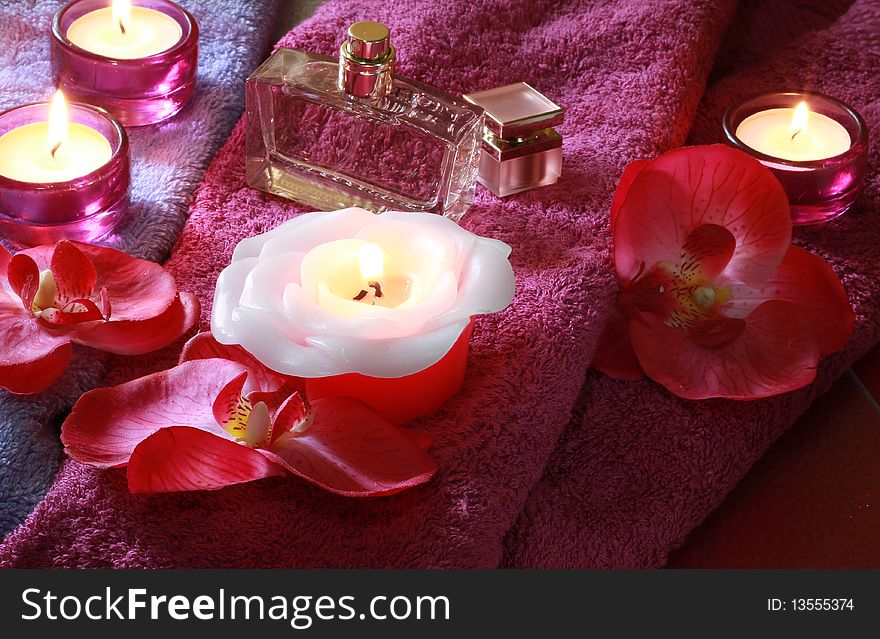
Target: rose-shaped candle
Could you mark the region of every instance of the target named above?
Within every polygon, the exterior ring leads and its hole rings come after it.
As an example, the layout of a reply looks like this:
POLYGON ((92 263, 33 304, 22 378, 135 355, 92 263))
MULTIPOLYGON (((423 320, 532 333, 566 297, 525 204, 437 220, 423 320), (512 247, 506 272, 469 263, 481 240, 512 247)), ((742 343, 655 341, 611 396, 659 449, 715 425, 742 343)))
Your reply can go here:
POLYGON ((357 207, 328 213, 309 213, 288 221, 268 233, 244 240, 236 247, 231 264, 218 277, 212 317, 212 331, 219 343, 239 345, 278 373, 305 378, 308 397, 348 396, 360 399, 397 424, 435 409, 462 386, 473 316, 505 309, 514 297, 514 277, 508 258, 511 249, 500 241, 476 236, 443 217, 425 213, 388 212, 378 216, 357 207))

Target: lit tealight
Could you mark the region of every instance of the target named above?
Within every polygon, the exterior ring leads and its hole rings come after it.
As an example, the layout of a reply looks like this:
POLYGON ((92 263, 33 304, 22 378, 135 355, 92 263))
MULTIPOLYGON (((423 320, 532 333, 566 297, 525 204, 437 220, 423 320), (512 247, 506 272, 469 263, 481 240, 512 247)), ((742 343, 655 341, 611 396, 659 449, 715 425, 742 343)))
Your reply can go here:
POLYGON ((737 127, 736 135, 744 144, 765 155, 789 161, 816 161, 836 156, 847 152, 852 144, 848 131, 837 121, 823 114, 810 111, 806 102, 802 101, 794 108, 777 108, 760 111, 748 117, 737 127))
POLYGON ((91 173, 108 162, 113 155, 109 141, 99 132, 83 124, 68 121, 68 112, 65 100, 61 91, 57 91, 49 106, 48 121, 29 123, 11 130, 0 136, 0 175, 22 182, 41 183, 54 183, 72 180, 91 173))

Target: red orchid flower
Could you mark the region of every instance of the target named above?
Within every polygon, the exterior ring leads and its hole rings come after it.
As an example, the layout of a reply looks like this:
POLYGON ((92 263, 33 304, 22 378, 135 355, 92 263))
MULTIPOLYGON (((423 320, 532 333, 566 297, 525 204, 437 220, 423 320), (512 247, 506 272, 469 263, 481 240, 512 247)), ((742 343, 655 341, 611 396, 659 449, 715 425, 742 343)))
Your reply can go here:
POLYGON ((113 387, 89 391, 78 401, 62 427, 62 440, 69 455, 78 461, 102 468, 128 467, 128 486, 132 493, 148 493, 214 489, 289 472, 331 492, 347 496, 372 496, 392 494, 428 481, 438 468, 424 450, 431 442, 391 424, 363 403, 351 398, 322 398, 308 406, 294 388, 295 380, 271 372, 239 347, 220 345, 204 332, 188 342, 178 367, 113 387))
POLYGON ((192 327, 199 315, 198 300, 188 293, 178 293, 173 277, 153 262, 137 259, 112 249, 62 241, 54 245, 39 246, 12 255, 0 246, 0 386, 16 394, 36 393, 48 388, 62 375, 72 356, 72 342, 112 353, 131 355, 142 354, 167 346, 192 327))
POLYGON ((675 394, 692 400, 713 397, 753 399, 787 392, 809 384, 815 377, 818 357, 838 350, 850 339, 855 316, 839 279, 823 259, 790 244, 792 227, 787 196, 769 170, 743 152, 721 145, 675 149, 653 160, 634 162, 627 167, 612 203, 611 220, 615 267, 621 291, 592 364, 613 378, 635 379, 645 374, 675 394))

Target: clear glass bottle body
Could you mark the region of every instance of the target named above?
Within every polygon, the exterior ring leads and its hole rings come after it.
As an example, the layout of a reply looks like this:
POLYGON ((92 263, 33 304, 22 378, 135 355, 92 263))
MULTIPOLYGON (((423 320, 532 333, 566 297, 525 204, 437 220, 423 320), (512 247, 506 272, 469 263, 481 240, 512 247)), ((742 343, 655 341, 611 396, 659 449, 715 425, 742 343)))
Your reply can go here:
POLYGON ((247 81, 247 119, 246 168, 248 185, 327 211, 356 205, 373 211, 398 210, 435 212, 459 220, 473 202, 480 152, 483 122, 482 111, 465 101, 416 82, 395 77, 382 96, 356 98, 339 88, 339 60, 326 56, 290 49, 278 49, 247 81))

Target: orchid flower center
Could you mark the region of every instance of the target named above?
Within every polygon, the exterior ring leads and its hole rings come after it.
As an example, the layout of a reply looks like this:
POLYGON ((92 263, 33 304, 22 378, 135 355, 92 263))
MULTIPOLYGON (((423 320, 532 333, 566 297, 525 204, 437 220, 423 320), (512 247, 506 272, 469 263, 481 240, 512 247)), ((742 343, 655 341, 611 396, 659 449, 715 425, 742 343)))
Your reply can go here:
POLYGON ((47 269, 40 272, 39 284, 38 289, 33 299, 32 305, 32 309, 35 314, 39 314, 46 309, 55 307, 57 296, 57 285, 51 270, 47 269))
POLYGON ((224 425, 225 430, 235 437, 238 442, 255 448, 266 447, 271 440, 272 430, 272 421, 269 409, 265 402, 259 401, 253 405, 245 396, 240 396, 236 409, 224 425))
POLYGON ((693 295, 694 302, 700 307, 704 309, 711 308, 715 303, 717 295, 715 287, 707 285, 699 286, 694 290, 693 295))
POLYGON ((687 270, 667 262, 659 264, 649 271, 641 272, 620 294, 624 310, 655 314, 663 320, 666 325, 674 328, 689 327, 715 313, 714 309, 730 299, 730 288, 718 287, 706 280, 701 281, 693 269, 687 270))

